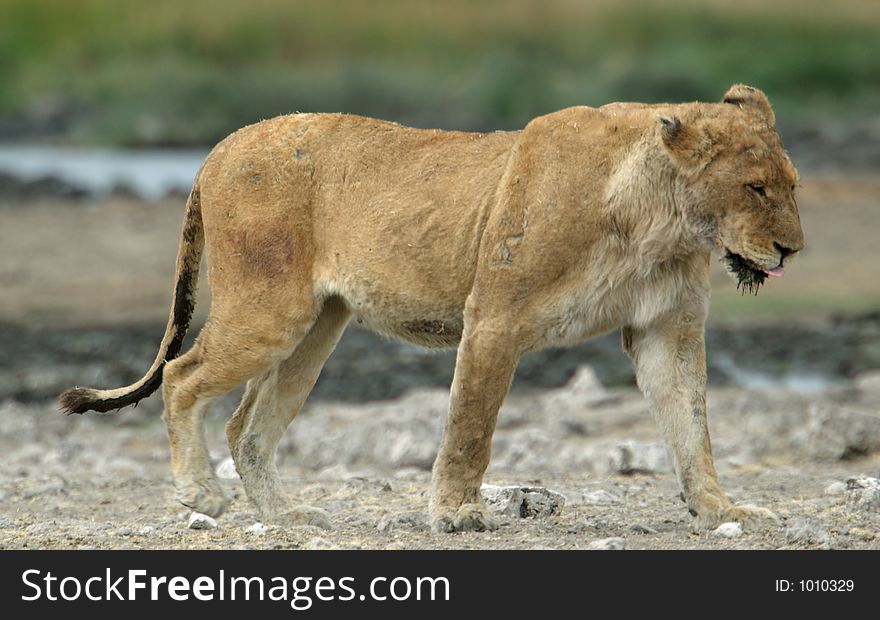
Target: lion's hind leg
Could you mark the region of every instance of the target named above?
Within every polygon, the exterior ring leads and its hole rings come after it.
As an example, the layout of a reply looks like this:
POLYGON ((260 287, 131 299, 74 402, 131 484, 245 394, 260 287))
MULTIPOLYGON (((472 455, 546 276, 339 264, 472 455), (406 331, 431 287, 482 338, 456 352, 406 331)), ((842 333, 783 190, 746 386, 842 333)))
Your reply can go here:
POLYGON ((213 311, 192 349, 182 356, 167 363, 163 371, 164 419, 170 444, 173 480, 181 503, 199 512, 216 516, 224 511, 228 503, 211 464, 204 434, 203 420, 212 402, 252 378, 266 373, 284 359, 311 328, 314 318, 309 308, 298 316, 262 317, 260 321, 242 319, 250 314, 253 308, 242 308, 240 312, 230 312, 228 307, 222 313, 213 311))
POLYGON ((329 516, 322 510, 291 504, 286 500, 274 461, 276 448, 287 427, 299 412, 312 389, 325 362, 335 347, 350 317, 349 311, 339 299, 331 298, 325 304, 316 322, 288 358, 259 377, 251 380, 240 405, 226 427, 229 446, 248 497, 264 518, 276 522, 318 525, 330 528, 329 516))

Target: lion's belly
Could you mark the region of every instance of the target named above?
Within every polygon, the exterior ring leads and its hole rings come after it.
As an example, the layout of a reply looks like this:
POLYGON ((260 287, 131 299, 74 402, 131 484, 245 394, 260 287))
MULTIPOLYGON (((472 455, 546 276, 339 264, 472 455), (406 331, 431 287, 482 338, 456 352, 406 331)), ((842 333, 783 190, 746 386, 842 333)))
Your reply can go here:
POLYGON ((463 328, 463 312, 467 291, 462 287, 451 287, 419 278, 403 269, 399 271, 396 278, 379 277, 362 264, 361 272, 357 277, 338 274, 319 280, 322 296, 335 295, 342 299, 350 309, 355 322, 373 331, 418 345, 433 348, 445 348, 458 346, 463 328))

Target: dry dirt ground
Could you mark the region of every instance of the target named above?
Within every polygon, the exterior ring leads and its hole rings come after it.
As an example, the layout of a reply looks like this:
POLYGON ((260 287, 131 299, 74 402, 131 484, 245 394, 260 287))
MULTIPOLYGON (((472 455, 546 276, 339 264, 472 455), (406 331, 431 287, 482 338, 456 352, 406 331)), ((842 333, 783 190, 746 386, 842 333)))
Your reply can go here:
MULTIPOLYGON (((526 359, 500 419, 487 483, 551 489, 566 498, 561 512, 533 518, 500 515, 501 527, 494 533, 434 534, 425 527, 430 468, 443 423, 452 356, 392 345, 351 330, 330 361, 315 396, 286 435, 279 452, 279 468, 291 496, 329 511, 333 529, 270 524, 249 531, 258 521, 228 465, 222 425, 235 406, 235 394, 218 403, 209 421, 208 440, 234 502, 214 530, 188 529, 189 512, 174 501, 159 395, 115 416, 65 417, 58 413, 53 395, 72 384, 113 385, 135 379, 153 358, 167 309, 183 201, 149 204, 123 199, 0 203, 0 548, 588 548, 598 541, 628 548, 880 548, 880 496, 847 489, 847 479, 880 476, 880 374, 880 282, 876 277, 876 206, 880 183, 870 178, 806 178, 800 201, 808 248, 782 281, 774 281, 756 298, 740 298, 724 274, 716 274, 709 345, 711 430, 721 483, 735 500, 767 506, 781 517, 778 526, 732 538, 692 530, 662 443, 613 335, 568 352, 552 352, 526 359), (870 312, 859 319, 833 319, 830 315, 870 312)), ((204 317, 208 297, 204 286, 199 310, 204 317)))
POLYGON ((186 528, 189 512, 175 502, 169 478, 167 441, 154 402, 146 412, 124 412, 113 418, 60 416, 51 402, 27 405, 8 401, 0 410, 2 512, 0 516, 0 548, 296 548, 311 547, 396 549, 441 548, 522 548, 583 549, 600 540, 621 537, 626 548, 880 548, 880 491, 858 507, 855 492, 846 490, 846 480, 858 476, 880 477, 880 374, 874 373, 807 395, 781 390, 713 389, 710 399, 712 437, 722 485, 736 501, 768 506, 782 518, 778 526, 732 538, 692 530, 690 517, 680 501, 666 452, 641 398, 633 389, 602 390, 587 366, 564 388, 515 396, 503 408, 487 479, 490 484, 548 488, 566 497, 560 513, 536 518, 501 517, 502 525, 495 533, 436 534, 427 529, 426 510, 431 461, 439 441, 447 396, 444 390, 418 390, 396 400, 361 404, 320 402, 306 409, 286 436, 279 453, 280 472, 292 497, 329 511, 334 529, 270 524, 265 532, 248 531, 258 521, 228 463, 220 418, 212 418, 207 436, 233 502, 216 529, 197 531, 186 528))

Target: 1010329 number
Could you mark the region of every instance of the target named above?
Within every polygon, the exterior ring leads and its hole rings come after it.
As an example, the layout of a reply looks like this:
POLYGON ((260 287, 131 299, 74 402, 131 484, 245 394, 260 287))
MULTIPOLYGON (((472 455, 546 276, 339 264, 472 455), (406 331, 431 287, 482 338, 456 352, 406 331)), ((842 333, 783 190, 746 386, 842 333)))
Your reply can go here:
POLYGON ((803 579, 797 580, 777 579, 775 585, 776 592, 850 592, 854 590, 854 580, 850 579, 803 579))

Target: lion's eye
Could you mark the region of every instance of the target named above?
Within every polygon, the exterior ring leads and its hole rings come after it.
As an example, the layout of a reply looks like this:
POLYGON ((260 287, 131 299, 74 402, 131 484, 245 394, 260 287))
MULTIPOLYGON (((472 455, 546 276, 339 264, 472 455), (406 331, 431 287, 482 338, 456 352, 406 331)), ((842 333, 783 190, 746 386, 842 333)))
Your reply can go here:
POLYGON ((763 198, 766 198, 766 193, 763 185, 755 184, 749 184, 748 187, 753 191, 763 198))

